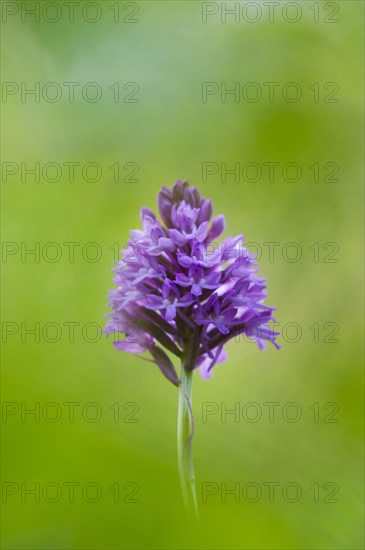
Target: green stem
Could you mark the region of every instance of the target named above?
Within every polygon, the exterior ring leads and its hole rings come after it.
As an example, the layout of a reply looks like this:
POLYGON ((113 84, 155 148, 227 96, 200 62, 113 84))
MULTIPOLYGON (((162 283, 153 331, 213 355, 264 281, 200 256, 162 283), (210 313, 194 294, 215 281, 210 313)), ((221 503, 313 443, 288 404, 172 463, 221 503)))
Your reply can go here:
POLYGON ((185 361, 182 361, 181 372, 181 377, 179 387, 179 396, 178 415, 177 438, 178 459, 179 471, 182 493, 187 513, 191 516, 198 518, 198 509, 196 493, 194 469, 192 454, 193 420, 191 405, 192 401, 192 383, 193 371, 185 369, 185 361))

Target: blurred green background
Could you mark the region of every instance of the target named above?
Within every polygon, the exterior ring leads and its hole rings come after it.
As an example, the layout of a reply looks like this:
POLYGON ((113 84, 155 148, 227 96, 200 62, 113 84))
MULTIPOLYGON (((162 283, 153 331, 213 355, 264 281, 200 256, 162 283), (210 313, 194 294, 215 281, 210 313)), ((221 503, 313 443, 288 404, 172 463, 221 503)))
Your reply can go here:
MULTIPOLYGON (((89 6, 82 19, 80 2, 71 24, 64 1, 36 17, 25 16, 25 8, 41 9, 45 2, 3 2, 2 79, 6 84, 2 98, 3 166, 2 200, 3 269, 2 472, 3 487, 2 544, 4 549, 204 549, 363 549, 362 526, 362 302, 362 164, 363 2, 297 2, 301 12, 298 22, 293 23, 297 8, 281 3, 270 23, 267 6, 254 24, 256 8, 241 2, 238 22, 230 15, 224 24, 222 3, 150 1, 134 3, 100 2, 89 6), (253 343, 232 341, 227 348, 228 360, 205 382, 197 372, 194 383, 195 438, 194 452, 201 520, 199 527, 186 522, 180 494, 176 455, 177 390, 150 364, 115 350, 110 340, 97 336, 96 327, 102 326, 114 257, 127 240, 130 229, 139 227, 139 208, 144 205, 155 209, 157 191, 179 178, 189 179, 227 220, 227 234, 244 233, 247 241, 261 246, 260 274, 268 278, 268 304, 276 306, 280 328, 290 322, 301 326, 297 342, 295 325, 286 326, 281 350, 259 351, 253 343), (263 92, 257 103, 229 95, 223 103, 220 94, 223 81, 228 89, 253 81, 263 92), (222 176, 221 165, 256 163, 262 168, 262 177, 222 176), (23 172, 38 162, 41 170, 51 161, 63 167, 58 182, 52 168, 38 181, 23 172), (288 82, 298 83, 303 95, 296 103, 283 99, 282 90, 288 82), (96 81, 103 95, 93 103, 82 97, 83 85, 96 81), (55 81, 63 95, 54 103, 42 97, 43 86, 55 81), (302 170, 300 181, 290 181, 282 166, 295 162, 302 170), (217 82, 219 91, 202 102, 202 82, 217 82), (40 97, 21 94, 21 83, 30 89, 39 81, 40 97), (102 175, 94 177, 92 166, 85 178, 80 168, 90 162, 98 165, 102 175), (202 412, 208 401, 219 411, 203 420, 202 412), (23 490, 39 482, 40 501, 23 490), (267 162, 279 163, 273 182, 269 180, 267 162), (69 101, 66 82, 76 82, 74 103, 69 101), (203 163, 209 162, 217 173, 203 178, 203 163), (240 489, 239 498, 224 494, 224 485, 240 489), (272 102, 264 82, 278 82, 272 102), (202 502, 204 482, 217 491, 202 502), (70 182, 66 163, 76 162, 74 182, 70 182), (72 503, 65 482, 78 482, 72 503), (224 416, 224 409, 238 408, 241 417, 224 416), (286 245, 295 242, 303 255, 294 263, 295 250, 286 245), (39 407, 40 417, 25 414, 24 408, 39 407), (274 499, 269 499, 268 481, 277 484, 274 499), (39 257, 25 254, 25 249, 39 246, 39 257), (25 333, 39 322, 40 337, 25 333), (278 402, 271 422, 267 402, 278 402), (267 242, 279 243, 271 259, 267 242), (75 243, 74 261, 69 260, 70 243, 75 243), (74 422, 69 421, 70 402, 74 402, 74 422), (216 12, 202 21, 202 9, 216 12), (118 178, 109 167, 119 162, 118 178), (75 323, 73 342, 69 336, 70 323, 75 323), (120 488, 119 502, 114 502, 117 483, 120 488), (121 100, 114 102, 117 81, 121 100)), ((46 98, 53 97, 56 87, 46 89, 46 98)))

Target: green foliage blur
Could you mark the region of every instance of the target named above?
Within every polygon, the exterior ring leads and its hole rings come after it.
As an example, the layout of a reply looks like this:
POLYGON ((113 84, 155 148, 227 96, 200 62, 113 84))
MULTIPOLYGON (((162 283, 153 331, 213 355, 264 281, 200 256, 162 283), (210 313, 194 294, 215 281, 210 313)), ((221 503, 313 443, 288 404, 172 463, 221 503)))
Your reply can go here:
POLYGON ((2 238, 4 243, 2 301, 3 343, 2 548, 7 549, 358 549, 362 548, 363 447, 362 378, 362 281, 363 65, 364 12, 362 1, 316 2, 279 3, 272 22, 262 2, 239 3, 239 15, 222 15, 235 2, 151 1, 95 3, 80 15, 87 2, 74 6, 74 21, 69 23, 69 8, 61 1, 41 12, 47 2, 2 2, 2 118, 2 238), (215 212, 227 215, 227 235, 241 233, 261 253, 260 274, 268 278, 268 304, 276 306, 282 349, 260 352, 253 342, 233 341, 227 347, 228 359, 207 382, 194 375, 194 454, 201 518, 199 526, 186 522, 181 498, 176 459, 177 391, 152 364, 119 351, 96 330, 104 325, 108 289, 113 288, 111 268, 131 229, 140 227, 139 210, 144 205, 154 209, 159 188, 178 179, 187 179, 213 201, 215 212), (41 10, 40 18, 24 15, 24 7, 41 10), (40 177, 25 172, 39 163, 40 177), (203 102, 203 83, 210 83, 210 93, 203 102), (39 97, 24 92, 35 87, 39 82, 39 97), (73 101, 69 101, 70 82, 76 82, 73 101), (222 93, 236 88, 238 82, 239 96, 222 93), (39 416, 26 413, 26 409, 38 408, 39 416), (238 167, 239 175, 223 172, 238 167), (33 327, 40 335, 27 333, 33 327), (27 493, 33 487, 40 495, 27 493))

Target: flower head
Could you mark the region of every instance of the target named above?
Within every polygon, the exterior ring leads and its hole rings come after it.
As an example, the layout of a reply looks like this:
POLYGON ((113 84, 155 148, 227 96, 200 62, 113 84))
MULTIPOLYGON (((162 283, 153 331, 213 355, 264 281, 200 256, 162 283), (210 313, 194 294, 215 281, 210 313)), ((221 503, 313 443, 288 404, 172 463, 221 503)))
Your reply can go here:
POLYGON ((266 295, 265 280, 258 277, 255 259, 243 245, 243 236, 226 238, 219 245, 215 240, 223 233, 225 226, 224 216, 219 215, 210 222, 213 210, 211 201, 202 197, 197 189, 189 186, 188 182, 177 181, 171 189, 164 186, 158 195, 158 205, 162 224, 147 207, 141 210, 142 230, 131 231, 127 248, 122 251, 122 258, 114 270, 116 288, 109 293, 110 305, 113 310, 105 330, 106 334, 125 334, 124 338, 114 340, 116 349, 136 354, 148 352, 151 360, 157 364, 165 376, 176 385, 179 381, 175 369, 166 351, 184 359, 184 367, 190 371, 198 367, 204 378, 211 377, 213 365, 226 360, 225 344, 232 338, 242 334, 255 341, 260 349, 264 349, 266 341, 270 341, 278 348, 276 341, 277 332, 273 331, 270 322, 274 320, 272 315, 274 308, 264 305, 266 295))

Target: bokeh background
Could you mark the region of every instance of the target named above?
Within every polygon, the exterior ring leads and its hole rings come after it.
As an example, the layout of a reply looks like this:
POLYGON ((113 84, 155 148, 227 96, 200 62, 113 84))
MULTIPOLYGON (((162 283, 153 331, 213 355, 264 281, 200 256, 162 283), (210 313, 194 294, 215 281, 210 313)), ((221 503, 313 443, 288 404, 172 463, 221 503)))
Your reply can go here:
POLYGON ((19 86, 20 92, 2 96, 3 168, 2 196, 3 274, 2 299, 3 343, 2 478, 3 482, 2 543, 4 549, 211 549, 362 549, 362 432, 362 208, 363 2, 296 2, 302 12, 296 23, 294 9, 281 2, 271 23, 267 6, 254 24, 254 10, 241 3, 239 21, 230 16, 222 23, 222 3, 210 3, 209 10, 218 12, 203 22, 201 1, 147 1, 135 3, 99 2, 88 8, 87 19, 101 18, 93 24, 81 17, 81 2, 71 23, 63 1, 60 21, 53 6, 37 21, 23 10, 44 2, 3 2, 2 80, 19 86), (248 242, 260 244, 260 273, 268 278, 268 304, 277 306, 280 329, 287 324, 281 350, 259 351, 252 342, 230 342, 227 363, 217 367, 211 380, 203 381, 197 372, 194 382, 195 439, 194 451, 201 519, 199 527, 185 519, 180 493, 176 457, 177 390, 150 364, 115 350, 111 342, 95 332, 103 323, 113 261, 132 228, 139 227, 139 208, 144 205, 155 208, 157 193, 162 184, 170 185, 177 179, 190 179, 228 220, 227 235, 243 232, 248 242), (256 82, 262 88, 263 98, 256 102, 220 96, 221 84, 256 82), (21 83, 28 88, 55 81, 62 88, 62 97, 56 103, 21 93, 21 83), (259 179, 221 175, 221 163, 244 165, 258 162, 263 172, 259 179), (58 180, 50 170, 47 178, 21 174, 38 162, 41 168, 52 161, 64 167, 58 180), (99 102, 86 101, 79 90, 88 82, 97 82, 103 92, 99 102), (297 82, 304 93, 301 100, 290 103, 280 93, 287 82, 297 82), (284 176, 281 167, 295 161, 303 171, 298 182, 284 176), (216 82, 220 91, 202 102, 202 82, 216 82), (85 179, 79 167, 96 162, 103 173, 95 182, 92 168, 85 179), (202 411, 208 401, 218 411, 203 422, 202 411), (273 181, 269 181, 266 162, 280 163, 273 181), (214 162, 218 172, 203 178, 202 166, 214 162), (71 103, 64 82, 79 82, 71 103), (264 82, 279 82, 272 103, 264 82), (66 162, 80 162, 70 183, 66 162), (203 483, 218 491, 202 502, 203 483), (39 502, 23 488, 41 487, 39 502), (296 242, 302 254, 298 261, 288 261, 296 255, 289 243, 296 242), (65 482, 78 483, 72 503, 65 482), (278 483, 272 503, 269 498, 268 482, 278 483), (329 103, 327 82, 339 87, 329 103), (239 407, 240 418, 224 414, 224 410, 239 407), (239 488, 238 502, 223 489, 239 488), (271 422, 267 402, 278 402, 271 422), (99 501, 93 487, 84 485, 93 482, 103 490, 99 501), (39 323, 39 338, 25 332, 39 323), (279 243, 270 259, 267 242, 279 243), (75 421, 70 423, 68 411, 75 402, 75 421), (120 102, 114 102, 115 82, 119 83, 120 102), (66 243, 76 243, 73 262, 66 243), (40 418, 24 413, 39 406, 40 418), (122 101, 138 87, 134 102, 122 101), (39 258, 24 251, 39 246, 39 258), (109 167, 119 162, 119 178, 109 167), (119 503, 114 502, 116 483, 120 489, 119 503), (70 323, 75 323, 73 342, 69 335, 70 323), (303 494, 293 503, 298 485, 303 494), (254 501, 257 485, 263 495, 254 501), (57 486, 64 488, 58 500, 57 486))

